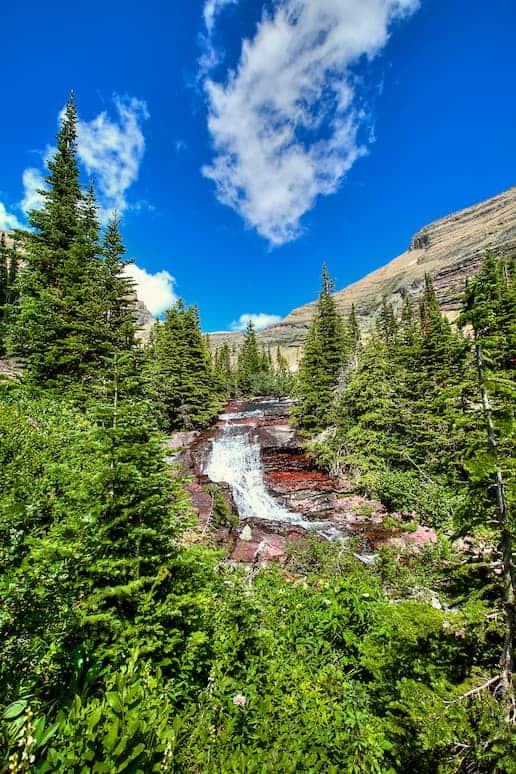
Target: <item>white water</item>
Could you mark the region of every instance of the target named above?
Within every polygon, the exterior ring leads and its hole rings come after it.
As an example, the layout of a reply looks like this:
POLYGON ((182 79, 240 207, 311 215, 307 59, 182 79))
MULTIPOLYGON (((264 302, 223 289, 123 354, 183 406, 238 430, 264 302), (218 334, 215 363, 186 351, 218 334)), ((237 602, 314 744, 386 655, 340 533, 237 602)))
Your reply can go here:
POLYGON ((252 436, 252 432, 246 426, 229 424, 227 420, 236 419, 240 420, 255 416, 263 412, 249 412, 242 414, 230 414, 220 416, 227 421, 219 430, 217 437, 213 438, 211 451, 204 471, 213 482, 224 482, 230 485, 240 518, 259 518, 288 524, 315 531, 330 540, 338 540, 343 538, 342 532, 328 521, 310 521, 281 505, 266 489, 258 440, 252 436))

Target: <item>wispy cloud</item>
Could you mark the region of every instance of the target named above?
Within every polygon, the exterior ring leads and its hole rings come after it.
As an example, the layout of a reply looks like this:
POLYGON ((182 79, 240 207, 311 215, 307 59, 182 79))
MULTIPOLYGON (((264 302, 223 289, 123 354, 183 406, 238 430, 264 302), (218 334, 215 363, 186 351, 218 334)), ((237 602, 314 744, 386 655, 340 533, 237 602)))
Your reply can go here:
POLYGON ((41 170, 33 167, 25 169, 22 176, 24 195, 20 205, 22 210, 26 214, 33 209, 39 209, 43 203, 43 198, 40 192, 45 186, 44 176, 41 170))
POLYGON ((162 314, 178 300, 174 289, 175 281, 174 277, 167 271, 163 270, 153 274, 134 264, 129 264, 125 270, 127 274, 135 283, 137 296, 145 305, 149 310, 153 316, 158 317, 162 314))
POLYGON ((203 81, 210 72, 221 63, 224 57, 224 52, 214 44, 213 39, 215 28, 216 19, 226 7, 237 4, 240 0, 206 0, 203 10, 204 29, 199 38, 199 41, 202 49, 202 53, 198 61, 198 68, 197 79, 198 83, 203 81))
POLYGON ((4 204, 0 200, 0 230, 10 230, 23 227, 19 221, 16 215, 9 212, 4 204))
MULTIPOLYGON (((106 109, 89 121, 79 118, 78 125, 77 150, 80 161, 87 174, 95 178, 100 216, 103 223, 116 211, 121 214, 128 209, 136 211, 152 206, 142 200, 130 203, 127 192, 138 179, 140 168, 145 153, 144 121, 148 119, 149 115, 146 103, 133 97, 121 97, 114 94, 113 101, 115 117, 111 117, 106 109)), ((23 173, 24 195, 20 205, 24 213, 41 206, 42 199, 38 191, 44 187, 44 172, 36 167, 28 167, 23 173)), ((47 146, 43 160, 46 161, 55 151, 55 147, 47 146)))
MULTIPOLYGON (((353 67, 365 57, 370 60, 385 47, 393 21, 415 12, 420 0, 277 0, 273 12, 264 14, 253 39, 244 41, 240 60, 235 71, 229 71, 225 82, 218 82, 206 77, 205 86, 208 102, 208 125, 215 152, 212 163, 203 168, 204 175, 215 183, 218 200, 232 208, 273 245, 280 245, 297 237, 302 231, 301 217, 313 207, 318 196, 334 193, 354 163, 367 152, 367 140, 359 139, 360 130, 370 121, 366 107, 362 104, 353 67)), ((205 9, 205 24, 216 15, 217 3, 205 9)))
POLYGON ((210 36, 213 34, 216 18, 226 6, 236 4, 239 0, 206 0, 203 10, 203 17, 205 26, 207 31, 210 36))
POLYGON ((262 313, 245 313, 240 316, 238 320, 233 321, 231 324, 231 330, 236 331, 245 331, 249 323, 252 322, 256 330, 259 331, 276 324, 280 322, 282 318, 278 315, 262 313))
POLYGON ((115 94, 114 103, 117 116, 113 120, 105 110, 91 121, 78 120, 78 154, 88 174, 95 178, 98 192, 100 206, 105 218, 115 211, 122 213, 128 208, 127 191, 138 179, 140 167, 145 151, 145 141, 142 125, 149 117, 146 103, 133 97, 120 97, 115 94))

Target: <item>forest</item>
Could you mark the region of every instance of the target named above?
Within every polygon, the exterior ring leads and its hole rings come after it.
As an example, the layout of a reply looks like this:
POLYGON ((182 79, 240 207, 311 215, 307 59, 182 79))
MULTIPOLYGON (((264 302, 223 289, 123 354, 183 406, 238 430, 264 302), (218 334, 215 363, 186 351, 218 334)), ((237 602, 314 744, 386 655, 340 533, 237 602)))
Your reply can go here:
POLYGON ((100 226, 94 184, 81 182, 77 157, 77 111, 70 96, 48 166, 42 208, 31 211, 29 228, 0 246, 0 357, 17 364, 14 375, 0 378, 0 770, 7 772, 258 774, 479 774, 516 772, 513 658, 516 626, 514 544, 516 293, 514 256, 486 255, 478 274, 468 279, 460 315, 453 325, 442 312, 429 275, 417 303, 407 294, 399 311, 385 300, 370 332, 361 331, 355 309, 344 319, 336 307, 329 270, 323 266, 321 289, 298 371, 292 374, 281 351, 262 350, 251 323, 237 354, 226 344, 213 353, 201 329, 199 311, 178 301, 142 344, 135 325, 137 294, 124 269, 128 262, 118 218, 100 226), (347 476, 357 491, 379 499, 391 513, 403 514, 401 528, 410 532, 420 523, 436 529, 438 541, 416 553, 383 547, 369 566, 357 560, 353 545, 309 538, 291 545, 285 566, 271 564, 254 574, 230 564, 209 539, 191 544, 183 538, 196 520, 183 475, 167 464, 163 439, 173 431, 210 427, 230 399, 261 396, 293 397, 292 418, 317 466, 347 476))

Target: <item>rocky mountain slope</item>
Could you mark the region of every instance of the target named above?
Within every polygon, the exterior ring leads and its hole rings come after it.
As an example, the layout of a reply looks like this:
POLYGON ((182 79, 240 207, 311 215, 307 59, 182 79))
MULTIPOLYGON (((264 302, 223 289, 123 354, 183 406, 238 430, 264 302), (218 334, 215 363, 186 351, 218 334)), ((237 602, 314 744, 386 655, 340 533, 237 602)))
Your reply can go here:
MULTIPOLYGON (((436 221, 426 226, 414 235, 407 250, 396 258, 357 282, 334 294, 338 307, 347 315, 354 303, 362 327, 367 328, 374 319, 384 296, 396 306, 400 306, 403 294, 407 292, 417 297, 423 286, 425 273, 431 274, 441 305, 452 320, 457 314, 466 278, 477 270, 486 250, 490 249, 497 255, 508 255, 516 253, 516 186, 499 195, 436 221)), ((314 311, 314 302, 292 311, 283 321, 259 334, 260 344, 265 347, 280 347, 292 366, 298 362, 308 327, 314 311)), ((217 346, 226 340, 238 348, 242 334, 223 334, 213 334, 210 338, 212 346, 217 346)))

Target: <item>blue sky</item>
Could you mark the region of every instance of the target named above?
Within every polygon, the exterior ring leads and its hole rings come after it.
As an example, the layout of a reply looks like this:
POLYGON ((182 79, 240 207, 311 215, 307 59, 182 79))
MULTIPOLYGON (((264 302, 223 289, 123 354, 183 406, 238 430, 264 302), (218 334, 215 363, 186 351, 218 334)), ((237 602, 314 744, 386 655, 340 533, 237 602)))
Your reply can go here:
POLYGON ((136 259, 135 276, 149 305, 158 313, 177 295, 199 306, 205 331, 228 329, 244 315, 262 315, 263 324, 316 297, 322 261, 327 261, 340 289, 403 251, 414 231, 438 217, 501 192, 516 183, 515 4, 509 0, 219 0, 158 2, 79 0, 73 4, 29 1, 2 9, 2 94, 0 202, 0 228, 24 222, 23 207, 35 205, 45 156, 53 142, 59 113, 71 88, 75 90, 80 116, 79 146, 85 176, 95 174, 104 217, 114 208, 123 212, 123 231, 130 255, 136 259))

